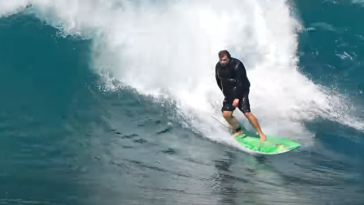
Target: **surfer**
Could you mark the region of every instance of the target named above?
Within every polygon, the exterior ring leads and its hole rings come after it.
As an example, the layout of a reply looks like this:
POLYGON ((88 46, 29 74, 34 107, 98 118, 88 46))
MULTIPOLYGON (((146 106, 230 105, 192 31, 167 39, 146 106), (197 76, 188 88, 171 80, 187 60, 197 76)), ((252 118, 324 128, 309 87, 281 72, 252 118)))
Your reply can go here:
POLYGON ((215 67, 215 75, 217 83, 225 98, 224 97, 223 105, 221 110, 224 118, 232 127, 234 131, 234 138, 242 134, 241 128, 238 121, 236 119, 232 114, 236 107, 243 113, 253 126, 257 130, 260 137, 261 141, 265 141, 267 136, 262 132, 259 124, 255 116, 251 113, 249 100, 248 97, 250 89, 250 82, 247 77, 246 70, 242 62, 235 58, 231 57, 230 53, 226 50, 223 50, 218 53, 219 60, 215 67))

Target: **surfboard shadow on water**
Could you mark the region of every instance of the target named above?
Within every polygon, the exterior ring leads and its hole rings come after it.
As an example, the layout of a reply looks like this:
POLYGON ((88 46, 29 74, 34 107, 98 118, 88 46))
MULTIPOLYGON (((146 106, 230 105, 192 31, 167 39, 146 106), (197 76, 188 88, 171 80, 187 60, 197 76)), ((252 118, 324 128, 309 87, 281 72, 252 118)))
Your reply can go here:
MULTIPOLYGON (((264 156, 256 156, 237 151, 226 151, 224 155, 220 158, 214 160, 215 166, 217 172, 211 178, 213 184, 211 188, 213 193, 217 194, 220 198, 220 203, 225 204, 260 204, 264 203, 275 204, 288 204, 293 202, 294 200, 296 204, 305 204, 313 202, 308 198, 300 196, 300 192, 291 188, 295 186, 295 182, 290 181, 290 179, 283 176, 280 173, 271 157, 264 156), (275 195, 272 197, 272 192, 275 195)), ((288 155, 275 155, 276 159, 281 160, 288 155)), ((309 187, 303 187, 303 191, 310 190, 309 187)))

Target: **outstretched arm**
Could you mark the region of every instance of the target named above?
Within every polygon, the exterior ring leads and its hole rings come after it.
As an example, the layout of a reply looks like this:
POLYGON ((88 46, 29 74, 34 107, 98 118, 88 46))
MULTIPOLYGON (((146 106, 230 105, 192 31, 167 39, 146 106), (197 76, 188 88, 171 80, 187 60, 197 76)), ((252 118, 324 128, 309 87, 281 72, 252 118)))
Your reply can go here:
POLYGON ((217 66, 215 66, 215 76, 218 87, 219 85, 220 90, 222 90, 221 81, 221 80, 218 75, 217 70, 217 66))
POLYGON ((240 61, 236 66, 235 68, 236 76, 236 86, 235 99, 241 99, 241 98, 243 94, 244 85, 242 84, 245 82, 243 82, 246 78, 246 70, 244 66, 240 61))

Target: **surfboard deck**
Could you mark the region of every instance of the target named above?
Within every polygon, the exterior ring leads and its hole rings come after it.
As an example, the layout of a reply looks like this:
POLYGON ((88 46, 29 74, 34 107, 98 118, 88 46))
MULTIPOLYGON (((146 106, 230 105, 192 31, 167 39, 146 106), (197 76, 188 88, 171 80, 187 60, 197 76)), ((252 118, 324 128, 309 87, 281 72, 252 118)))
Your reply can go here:
MULTIPOLYGON (((245 128, 241 122, 239 122, 243 135, 241 135, 236 137, 232 136, 241 146, 246 148, 254 152, 255 153, 266 155, 270 155, 281 154, 299 148, 301 145, 296 141, 286 138, 284 138, 266 134, 266 141, 262 142, 260 140, 258 133, 252 133, 250 132, 246 129, 245 128)), ((226 127, 231 131, 231 127, 227 127, 226 125, 215 118, 215 120, 216 120, 226 127)))
POLYGON ((262 154, 279 154, 287 152, 297 148, 301 145, 296 141, 285 138, 282 138, 270 135, 266 135, 267 139, 263 142, 261 142, 259 137, 257 134, 257 137, 248 135, 249 134, 242 133, 244 134, 236 137, 235 136, 235 140, 242 146, 257 153, 262 154))

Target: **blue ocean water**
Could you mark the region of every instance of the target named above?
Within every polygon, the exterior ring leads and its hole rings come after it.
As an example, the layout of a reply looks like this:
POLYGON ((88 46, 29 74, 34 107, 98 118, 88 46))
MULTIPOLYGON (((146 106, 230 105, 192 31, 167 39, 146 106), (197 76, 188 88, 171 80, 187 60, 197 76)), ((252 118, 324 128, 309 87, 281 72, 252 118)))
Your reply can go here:
MULTIPOLYGON (((178 63, 184 66, 185 61, 203 61, 210 58, 207 54, 185 59, 184 51, 192 52, 197 49, 213 48, 192 31, 195 19, 186 18, 203 8, 198 3, 189 5, 191 13, 179 19, 173 15, 178 11, 178 3, 170 15, 168 6, 161 1, 155 4, 172 19, 178 19, 181 23, 191 23, 190 30, 177 31, 188 37, 173 38, 163 32, 157 32, 163 26, 177 28, 162 19, 151 27, 148 18, 136 19, 132 11, 140 9, 145 16, 149 15, 148 4, 143 2, 111 1, 98 8, 93 1, 83 1, 50 3, 35 0, 27 5, 22 1, 10 3, 0 0, 0 57, 1 129, 0 204, 200 204, 342 204, 359 205, 364 204, 363 115, 364 90, 363 65, 364 30, 360 22, 364 9, 360 3, 347 1, 295 1, 282 7, 272 7, 256 4, 252 1, 230 1, 235 7, 250 6, 264 11, 256 15, 268 22, 269 12, 277 10, 277 24, 288 18, 296 18, 302 28, 291 35, 297 34, 297 74, 310 80, 315 86, 327 89, 318 95, 316 88, 305 92, 307 84, 296 84, 288 79, 291 71, 271 68, 269 76, 289 76, 264 83, 255 90, 276 87, 281 91, 275 93, 286 107, 297 106, 299 117, 288 112, 274 103, 269 103, 271 94, 252 90, 252 108, 264 126, 263 130, 274 131, 276 127, 291 127, 296 131, 289 136, 302 143, 302 148, 285 154, 272 156, 254 156, 224 142, 224 136, 218 134, 213 138, 206 132, 209 122, 214 128, 218 122, 198 119, 199 113, 209 113, 214 114, 215 110, 205 110, 204 97, 219 104, 221 99, 203 89, 204 84, 189 84, 190 79, 214 78, 208 73, 183 67, 187 72, 179 72, 178 63), (163 45, 156 45, 151 41, 165 41, 170 46, 179 45, 181 50, 175 53, 159 53, 158 63, 153 57, 163 45), (182 39, 185 44, 200 42, 206 47, 186 48, 173 42, 182 39), (192 91, 175 93, 177 97, 172 92, 190 86, 194 90, 203 90, 195 96, 192 91), (175 62, 160 70, 152 70, 162 62, 171 59, 175 62), (182 97, 200 112, 195 113, 186 105, 177 105, 182 97), (166 101, 156 100, 157 93, 165 90, 166 101), (292 16, 285 16, 279 9, 292 8, 292 16), (115 14, 125 12, 128 19, 118 20, 115 14), (137 54, 137 61, 118 59, 125 54, 131 59, 137 54), (124 34, 130 44, 117 44, 124 34), (166 78, 172 78, 172 83, 185 82, 180 86, 173 87, 166 78), (107 75, 94 67, 109 68, 107 75), (148 35, 132 38, 145 31, 153 31, 148 35), (60 18, 64 22, 65 30, 58 27, 60 18), (331 99, 320 104, 321 95, 331 99), (134 47, 144 44, 141 54, 134 47), (293 88, 292 96, 283 94, 291 91, 284 86, 293 88), (191 127, 196 117, 200 126, 191 127), (110 19, 117 21, 110 31, 110 19), (258 110, 274 110, 266 115, 258 110), (312 112, 316 117, 301 117, 312 112), (94 13, 86 12, 81 8, 90 8, 94 13), (123 32, 106 36, 116 30, 123 32), (299 100, 290 102, 288 97, 299 100), (156 88, 149 92, 145 88, 156 88), (105 76, 114 75, 111 80, 105 76), (285 124, 279 123, 282 117, 285 124), (116 7, 123 7, 115 12, 116 7)), ((263 37, 269 38, 275 27, 271 25, 263 27, 257 19, 244 26, 247 32, 256 27, 261 36, 250 48, 262 46, 263 37)), ((267 76, 263 69, 247 70, 253 84, 260 79, 255 76, 267 76)), ((221 8, 219 1, 210 1, 209 6, 221 8)), ((245 52, 243 56, 260 56, 259 52, 245 52)), ((237 44, 237 53, 248 48, 237 44)), ((255 64, 253 58, 248 58, 247 65, 255 64)), ((228 132, 217 127, 228 137, 228 132)), ((283 41, 277 47, 286 46, 283 41)), ((211 37, 216 30, 210 29, 211 37)), ((215 84, 206 87, 217 88, 215 84)))

